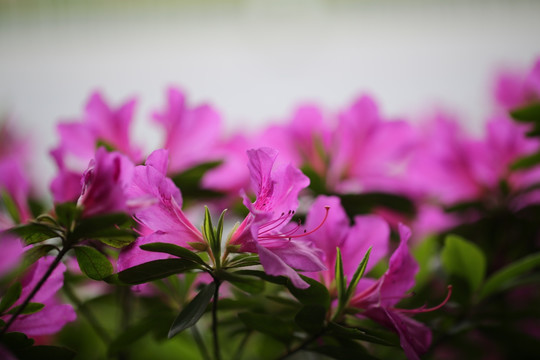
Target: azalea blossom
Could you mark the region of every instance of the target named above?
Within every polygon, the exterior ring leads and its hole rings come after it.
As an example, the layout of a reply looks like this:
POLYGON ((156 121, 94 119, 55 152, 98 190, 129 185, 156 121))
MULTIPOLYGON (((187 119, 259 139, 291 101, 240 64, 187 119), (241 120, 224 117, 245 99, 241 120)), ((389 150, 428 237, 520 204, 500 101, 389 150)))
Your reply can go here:
MULTIPOLYGON (((53 334, 61 330, 65 324, 76 319, 76 314, 72 306, 68 304, 63 304, 57 300, 56 295, 63 285, 64 277, 63 275, 66 269, 65 265, 60 263, 55 269, 38 291, 31 301, 35 303, 39 303, 44 305, 43 309, 36 313, 19 315, 8 330, 13 331, 21 332, 29 336, 35 336, 53 334)), ((21 295, 13 306, 21 305, 22 303, 38 283, 43 275, 51 265, 54 260, 54 257, 45 257, 38 260, 27 272, 21 280, 22 290, 21 295)), ((2 320, 8 322, 12 315, 2 315, 2 320)))
POLYGON ((139 162, 141 158, 141 149, 133 145, 130 136, 130 128, 136 101, 132 99, 116 109, 110 107, 99 92, 94 92, 88 100, 81 122, 64 122, 59 124, 57 128, 60 138, 60 144, 50 152, 58 168, 58 173, 51 183, 51 190, 57 203, 76 200, 82 190, 80 180, 85 167, 94 156, 96 148, 103 146, 111 150, 115 150, 123 154, 135 162, 139 162))
POLYGON ((167 90, 167 102, 163 110, 154 112, 153 119, 164 128, 166 137, 163 146, 169 153, 169 173, 175 174, 204 162, 217 160, 215 149, 221 138, 221 115, 209 105, 202 105, 192 108, 188 107, 185 93, 172 87, 167 90))
POLYGON ((418 271, 418 265, 410 253, 408 246, 408 241, 411 235, 410 229, 403 225, 399 225, 400 243, 390 258, 388 269, 380 278, 367 287, 359 285, 355 294, 350 301, 349 306, 361 310, 358 316, 367 317, 395 331, 399 336, 401 346, 409 359, 419 359, 420 355, 426 352, 431 344, 432 336, 430 329, 425 325, 411 318, 406 314, 412 314, 437 310, 447 302, 451 294, 451 286, 445 300, 437 306, 432 308, 406 309, 400 309, 395 307, 406 294, 415 284, 415 276, 418 271))
POLYGON ((190 222, 182 210, 182 196, 180 191, 166 174, 168 163, 168 150, 161 149, 153 152, 147 159, 145 164, 135 167, 131 184, 128 190, 129 199, 128 204, 136 220, 140 223, 142 236, 121 252, 118 261, 118 269, 120 270, 149 261, 164 258, 162 254, 140 250, 139 246, 147 243, 158 242, 171 243, 194 250, 193 245, 198 244, 206 247, 206 243, 200 230, 190 222))
POLYGON ((244 205, 251 211, 232 235, 228 244, 229 248, 238 247, 237 252, 250 252, 259 254, 260 261, 266 273, 277 276, 281 275, 289 277, 296 287, 305 288, 310 286, 298 275, 295 270, 311 272, 324 270, 325 266, 318 257, 318 251, 312 246, 311 242, 305 239, 306 234, 297 232, 300 228, 296 226, 291 229, 287 227, 298 205, 298 195, 300 191, 309 185, 309 179, 299 170, 291 165, 274 167, 278 153, 275 149, 267 148, 261 148, 247 151, 249 159, 248 166, 256 196, 255 202, 251 203, 248 197, 244 194, 244 205))
POLYGON ((375 101, 370 96, 361 96, 351 106, 339 115, 338 123, 332 138, 327 182, 329 187, 341 193, 380 191, 395 192, 403 192, 404 183, 401 178, 404 169, 404 165, 415 141, 414 129, 404 121, 386 121, 382 116, 375 101))
POLYGON ((78 200, 78 206, 82 207, 83 211, 83 216, 89 216, 108 213, 126 211, 127 209, 127 188, 130 183, 134 166, 129 159, 118 153, 114 152, 110 153, 101 146, 97 151, 88 168, 84 173, 82 179, 82 188, 80 196, 78 200))

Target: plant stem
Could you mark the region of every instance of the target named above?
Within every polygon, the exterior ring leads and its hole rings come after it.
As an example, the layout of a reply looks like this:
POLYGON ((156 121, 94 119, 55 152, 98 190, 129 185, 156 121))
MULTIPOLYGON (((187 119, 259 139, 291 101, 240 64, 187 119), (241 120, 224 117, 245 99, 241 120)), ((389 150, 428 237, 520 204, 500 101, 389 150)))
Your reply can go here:
POLYGON ((282 360, 285 359, 301 350, 302 350, 308 345, 320 337, 326 332, 326 328, 322 329, 322 330, 306 339, 305 341, 296 347, 292 349, 290 349, 284 354, 280 357, 279 356, 278 360, 282 360))
POLYGON ((218 324, 217 317, 218 305, 219 293, 219 289, 221 282, 219 279, 215 279, 216 286, 215 286, 213 302, 212 309, 212 330, 213 334, 214 356, 215 360, 221 360, 221 356, 220 352, 219 343, 218 324))
POLYGON ((70 250, 70 246, 64 246, 60 251, 43 276, 31 292, 26 298, 18 309, 13 315, 0 332, 0 338, 4 335, 15 321, 19 315, 23 312, 26 307, 41 288, 56 268, 65 254, 70 250))
POLYGON ((77 309, 86 319, 95 332, 105 345, 109 345, 111 339, 108 333, 102 325, 98 321, 94 314, 87 305, 82 302, 73 291, 73 290, 67 281, 62 288, 68 298, 77 308, 77 309))
POLYGON ((211 358, 205 345, 201 335, 196 325, 191 328, 192 335, 198 347, 202 357, 206 360, 211 360, 211 358))

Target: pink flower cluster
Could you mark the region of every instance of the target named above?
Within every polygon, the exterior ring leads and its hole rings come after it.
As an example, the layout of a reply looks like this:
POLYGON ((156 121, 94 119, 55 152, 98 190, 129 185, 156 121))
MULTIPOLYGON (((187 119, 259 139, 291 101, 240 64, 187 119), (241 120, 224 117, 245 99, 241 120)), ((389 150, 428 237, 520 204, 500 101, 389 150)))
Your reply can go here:
MULTIPOLYGON (((412 288, 418 267, 409 250, 410 226, 417 238, 466 221, 455 214, 445 213, 444 208, 467 202, 480 202, 491 208, 505 203, 514 210, 540 200, 536 192, 521 194, 521 190, 540 182, 540 169, 509 171, 510 165, 521 157, 540 149, 538 141, 524 136, 527 127, 516 124, 502 110, 540 100, 540 60, 530 74, 523 78, 504 75, 496 89, 497 108, 488 123, 483 137, 477 138, 466 134, 457 121, 440 113, 421 126, 385 117, 372 97, 363 95, 345 109, 332 116, 313 104, 300 106, 286 124, 270 126, 255 134, 236 133, 224 138, 220 114, 208 105, 190 107, 183 92, 174 88, 168 89, 166 106, 152 115, 155 123, 165 131, 161 149, 149 153, 143 166, 143 151, 129 136, 136 100, 131 100, 116 109, 108 105, 98 92, 90 96, 81 121, 61 123, 58 127, 61 142, 51 153, 59 170, 50 187, 55 203, 72 202, 88 217, 117 212, 127 212, 137 221, 140 238, 120 252, 116 266, 119 271, 147 262, 164 258, 164 254, 140 250, 141 245, 159 242, 174 244, 195 251, 203 251, 208 244, 195 219, 200 220, 202 212, 197 202, 189 210, 185 209, 181 182, 178 187, 171 178, 204 163, 219 162, 201 177, 200 187, 223 194, 219 200, 201 199, 214 210, 233 205, 241 198, 247 212, 229 232, 225 253, 255 253, 267 274, 287 277, 298 289, 310 286, 297 272, 303 272, 327 286, 332 296, 337 298, 334 269, 338 247, 343 254, 344 272, 349 280, 367 251, 372 248, 367 273, 383 258, 389 258, 389 267, 379 279, 362 278, 348 305, 360 310, 359 317, 372 319, 397 333, 407 356, 413 360, 428 350, 432 334, 427 326, 410 318, 410 314, 434 309, 405 310, 396 307, 412 288), (415 219, 375 210, 378 214, 358 215, 350 220, 336 194, 388 193, 410 198, 419 211, 415 219), (399 233, 399 244, 394 248, 389 241, 392 228, 399 233), (298 211, 307 217, 304 224, 293 221, 298 211), (319 188, 314 188, 313 179, 317 179, 319 188), (507 193, 500 193, 503 183, 507 193), (300 169, 311 175, 311 180, 300 169)), ((72 306, 58 303, 54 295, 61 286, 65 267, 60 265, 33 300, 46 306, 38 315, 22 315, 11 328, 31 335, 52 334, 75 317, 72 306)), ((30 186, 19 159, 10 154, 0 157, 0 189, 10 194, 24 224, 31 218, 28 202, 30 186)), ((24 251, 16 239, 0 238, 7 261, 0 261, 1 272, 9 271, 24 251)), ((22 282, 24 294, 51 260, 45 256, 28 270, 22 282)), ((3 229, 15 224, 4 214, 0 214, 3 229)))

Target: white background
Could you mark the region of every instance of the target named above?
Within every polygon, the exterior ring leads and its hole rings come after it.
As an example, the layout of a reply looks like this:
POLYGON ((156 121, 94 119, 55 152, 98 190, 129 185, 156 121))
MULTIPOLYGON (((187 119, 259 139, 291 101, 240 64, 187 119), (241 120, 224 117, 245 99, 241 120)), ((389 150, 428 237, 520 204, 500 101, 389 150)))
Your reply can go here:
POLYGON ((348 105, 357 94, 368 92, 377 98, 385 115, 405 117, 413 121, 436 107, 444 107, 458 114, 471 131, 479 132, 489 111, 493 75, 504 65, 527 69, 540 54, 540 3, 531 1, 497 2, 380 1, 261 1, 204 2, 205 6, 187 2, 175 3, 167 1, 150 2, 140 1, 128 6, 124 2, 98 3, 41 2, 22 8, 18 2, 0 2, 0 111, 14 116, 20 127, 34 139, 36 168, 42 174, 41 179, 51 179, 53 168, 45 152, 57 142, 54 125, 58 120, 78 117, 90 92, 100 88, 115 106, 132 96, 138 96, 135 136, 149 144, 147 150, 157 144, 158 133, 148 129, 149 113, 163 105, 165 88, 171 84, 179 85, 189 93, 191 103, 209 102, 220 110, 229 131, 240 128, 254 129, 270 121, 284 121, 298 102, 311 100, 333 111, 348 105))

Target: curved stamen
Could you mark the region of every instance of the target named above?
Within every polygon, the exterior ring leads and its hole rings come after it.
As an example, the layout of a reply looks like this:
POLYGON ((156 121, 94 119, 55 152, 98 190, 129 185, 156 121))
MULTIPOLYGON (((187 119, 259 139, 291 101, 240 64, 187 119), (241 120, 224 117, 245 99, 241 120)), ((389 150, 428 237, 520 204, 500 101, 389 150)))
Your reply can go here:
POLYGON ((446 298, 438 305, 431 308, 426 308, 425 304, 423 307, 416 309, 395 309, 398 311, 404 313, 414 313, 412 314, 429 312, 437 310, 444 306, 449 300, 451 296, 452 292, 452 285, 448 285, 448 292, 446 298))
MULTIPOLYGON (((300 226, 300 224, 295 228, 291 231, 289 231, 285 234, 263 235, 262 237, 260 232, 259 235, 259 239, 287 239, 291 240, 293 238, 298 238, 310 235, 311 234, 320 229, 325 222, 328 216, 330 206, 326 205, 325 207, 325 215, 321 222, 318 225, 318 226, 308 232, 305 229, 303 233, 297 235, 293 235, 294 232, 297 231, 300 226)), ((263 233, 269 232, 266 229, 263 233)))
POLYGON ((293 216, 295 212, 291 210, 290 209, 286 215, 282 212, 280 216, 276 219, 269 222, 261 226, 259 230, 261 233, 265 233, 275 229, 279 227, 288 221, 293 216))

